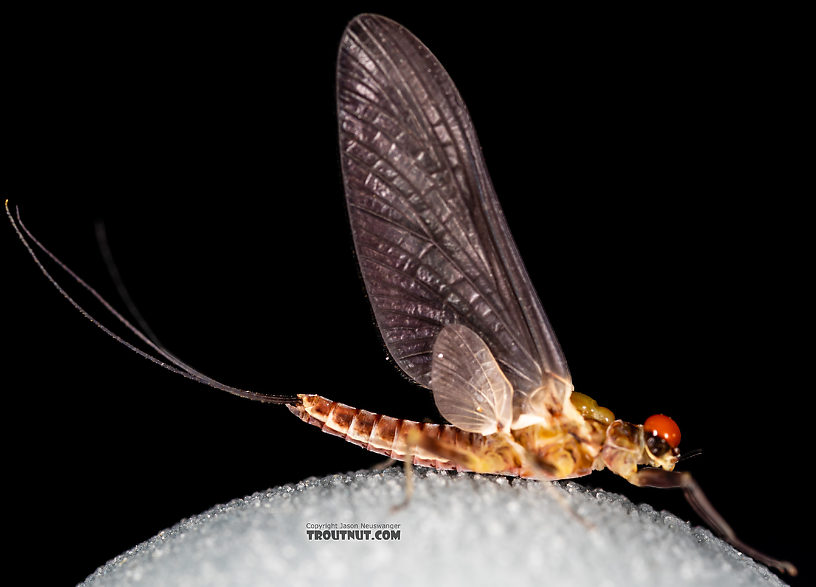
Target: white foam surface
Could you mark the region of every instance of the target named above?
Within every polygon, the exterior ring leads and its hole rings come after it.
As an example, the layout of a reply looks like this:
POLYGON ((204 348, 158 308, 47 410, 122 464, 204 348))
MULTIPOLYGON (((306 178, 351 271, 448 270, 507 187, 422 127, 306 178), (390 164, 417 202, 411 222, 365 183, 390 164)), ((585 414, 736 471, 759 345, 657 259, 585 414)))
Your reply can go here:
POLYGON ((83 586, 166 586, 369 585, 491 585, 656 586, 784 585, 777 576, 703 529, 645 505, 635 505, 622 496, 568 482, 549 484, 498 477, 415 470, 415 493, 409 505, 393 513, 390 508, 403 500, 405 480, 400 467, 380 471, 366 471, 307 480, 238 499, 181 522, 108 562, 87 578, 83 586), (309 540, 307 530, 324 524, 356 524, 358 530, 371 529, 370 540, 309 540), (399 539, 377 540, 373 537, 381 524, 398 525, 399 539))

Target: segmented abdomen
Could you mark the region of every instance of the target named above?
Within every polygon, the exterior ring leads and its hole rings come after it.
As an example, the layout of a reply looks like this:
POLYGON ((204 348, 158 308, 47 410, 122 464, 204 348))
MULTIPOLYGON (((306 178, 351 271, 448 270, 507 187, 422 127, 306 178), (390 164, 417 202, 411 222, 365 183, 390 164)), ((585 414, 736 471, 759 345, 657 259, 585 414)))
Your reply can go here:
MULTIPOLYGON (((323 431, 340 437, 367 450, 398 460, 404 460, 410 453, 413 464, 441 469, 454 469, 462 471, 481 469, 481 467, 468 467, 440 455, 439 452, 447 451, 452 454, 469 455, 480 461, 479 452, 493 452, 494 448, 490 439, 480 434, 466 432, 453 426, 418 422, 385 416, 332 401, 317 395, 298 395, 302 404, 288 406, 291 412, 306 422, 319 427, 323 431), (425 447, 437 447, 435 451, 425 447)), ((481 471, 495 473, 516 474, 512 463, 507 463, 508 468, 504 470, 481 471)))

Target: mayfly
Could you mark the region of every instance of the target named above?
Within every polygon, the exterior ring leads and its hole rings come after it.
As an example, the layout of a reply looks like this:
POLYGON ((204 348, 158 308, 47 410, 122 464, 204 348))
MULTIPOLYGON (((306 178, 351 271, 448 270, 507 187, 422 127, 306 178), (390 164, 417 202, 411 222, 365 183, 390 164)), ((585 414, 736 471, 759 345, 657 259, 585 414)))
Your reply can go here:
POLYGON ((699 515, 724 539, 752 557, 785 573, 796 574, 793 564, 764 555, 739 540, 688 473, 673 471, 679 457, 680 429, 667 415, 652 415, 642 425, 624 422, 586 395, 574 391, 568 366, 514 243, 486 169, 473 125, 457 89, 438 61, 420 41, 400 25, 379 15, 360 15, 348 25, 342 37, 337 66, 337 100, 342 173, 357 258, 379 330, 392 359, 411 380, 431 390, 437 408, 448 424, 431 424, 408 421, 347 406, 318 395, 274 396, 224 385, 193 369, 165 350, 140 320, 141 330, 130 323, 38 242, 6 204, 8 216, 23 243, 48 278, 78 310, 117 340, 143 356, 186 377, 249 399, 286 405, 298 418, 376 453, 422 466, 551 480, 580 477, 605 467, 637 486, 680 488, 699 515), (67 295, 41 264, 34 249, 40 249, 116 316, 152 353, 139 349, 105 328, 67 295))

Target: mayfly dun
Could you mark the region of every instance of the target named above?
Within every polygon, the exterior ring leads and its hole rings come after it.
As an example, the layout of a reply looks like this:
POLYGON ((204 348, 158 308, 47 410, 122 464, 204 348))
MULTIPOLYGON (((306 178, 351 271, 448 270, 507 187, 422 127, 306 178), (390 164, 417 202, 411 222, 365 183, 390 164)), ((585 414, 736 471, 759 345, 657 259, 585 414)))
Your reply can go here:
POLYGON ((180 375, 245 398, 286 405, 300 419, 376 453, 428 467, 551 480, 580 477, 605 467, 637 486, 680 488, 699 515, 724 539, 752 557, 780 571, 795 574, 795 566, 760 553, 738 539, 689 474, 673 470, 679 458, 680 429, 671 418, 658 413, 639 425, 625 422, 587 395, 574 391, 570 371, 510 233, 486 169, 473 125, 457 89, 438 61, 419 40, 397 23, 376 15, 358 15, 343 33, 337 64, 337 102, 342 170, 351 228, 359 265, 379 330, 392 359, 411 380, 431 390, 436 405, 447 424, 424 424, 357 409, 315 394, 272 395, 235 388, 213 380, 166 351, 145 326, 135 327, 39 243, 6 204, 7 215, 25 246, 47 277, 80 312, 128 348, 180 375), (150 350, 138 348, 104 327, 64 291, 39 262, 40 250, 95 297, 150 350))

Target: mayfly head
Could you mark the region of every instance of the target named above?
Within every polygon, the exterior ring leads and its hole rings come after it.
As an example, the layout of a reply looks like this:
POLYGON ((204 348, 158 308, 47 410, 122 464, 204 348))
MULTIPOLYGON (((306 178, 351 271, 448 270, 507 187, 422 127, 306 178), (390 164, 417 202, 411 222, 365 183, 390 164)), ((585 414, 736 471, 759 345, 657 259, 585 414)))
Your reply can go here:
POLYGON ((679 426, 669 417, 662 414, 656 414, 647 418, 643 425, 646 451, 654 466, 672 471, 680 454, 678 448, 681 438, 679 426))
POLYGON ((637 425, 618 420, 609 425, 606 431, 606 438, 601 454, 604 465, 612 471, 630 480, 638 475, 638 467, 644 465, 651 468, 673 471, 678 459, 676 447, 680 437, 677 425, 669 418, 661 415, 649 417, 644 425, 637 425))

